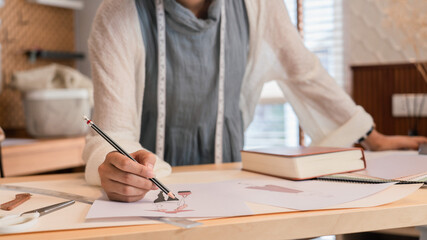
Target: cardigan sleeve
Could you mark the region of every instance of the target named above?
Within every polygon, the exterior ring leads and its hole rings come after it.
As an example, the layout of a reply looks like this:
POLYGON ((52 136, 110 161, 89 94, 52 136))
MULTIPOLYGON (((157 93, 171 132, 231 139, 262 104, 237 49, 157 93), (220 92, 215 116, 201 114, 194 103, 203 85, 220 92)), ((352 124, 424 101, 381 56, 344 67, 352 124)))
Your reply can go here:
POLYGON ((305 47, 301 38, 295 27, 291 22, 284 2, 280 0, 263 1, 258 0, 258 14, 257 29, 261 32, 257 35, 267 43, 275 54, 281 74, 276 76, 287 100, 290 102, 297 115, 302 128, 312 138, 312 145, 335 146, 351 146, 373 126, 373 119, 361 106, 357 106, 347 93, 334 80, 321 65, 317 57, 305 47))
MULTIPOLYGON (((107 134, 128 152, 132 152, 143 149, 139 142, 142 105, 142 98, 144 83, 143 56, 144 52, 135 5, 133 0, 118 1, 108 0, 102 3, 95 17, 88 43, 94 86, 94 110, 92 120, 107 134)), ((116 150, 101 137, 92 131, 86 136, 86 143, 83 153, 83 158, 86 162, 85 178, 89 184, 101 185, 98 170, 99 165, 103 162, 107 153, 116 150)), ((161 159, 157 159, 154 170, 158 178, 167 175, 171 172, 171 167, 161 159)))

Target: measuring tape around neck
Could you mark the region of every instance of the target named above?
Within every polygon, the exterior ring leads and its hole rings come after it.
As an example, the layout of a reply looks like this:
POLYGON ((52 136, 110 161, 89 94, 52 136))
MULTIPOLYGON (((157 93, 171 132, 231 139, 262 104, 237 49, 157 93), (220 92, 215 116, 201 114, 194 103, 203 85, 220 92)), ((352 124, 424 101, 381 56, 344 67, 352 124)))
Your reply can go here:
MULTIPOLYGON (((166 41, 165 37, 166 33, 165 16, 163 0, 156 0, 156 12, 158 35, 158 83, 157 102, 158 108, 156 142, 156 154, 160 159, 164 159, 165 130, 166 110, 166 41)), ((226 23, 225 4, 223 0, 221 2, 220 42, 220 54, 219 65, 218 88, 218 96, 217 117, 215 133, 215 163, 221 163, 223 152, 222 145, 224 118, 224 87, 225 65, 225 50, 224 46, 225 40, 225 29, 226 23)))

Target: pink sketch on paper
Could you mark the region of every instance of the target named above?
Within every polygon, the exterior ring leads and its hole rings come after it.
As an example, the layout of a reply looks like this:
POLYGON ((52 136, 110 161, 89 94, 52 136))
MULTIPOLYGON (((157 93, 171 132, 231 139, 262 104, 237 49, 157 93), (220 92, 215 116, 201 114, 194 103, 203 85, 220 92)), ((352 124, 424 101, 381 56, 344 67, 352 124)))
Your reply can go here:
POLYGON ((284 187, 279 186, 275 185, 267 184, 268 185, 260 186, 250 186, 245 188, 250 189, 252 189, 268 191, 276 192, 287 193, 297 193, 304 192, 296 189, 295 189, 284 187))
POLYGON ((167 196, 162 192, 160 191, 157 196, 157 198, 152 202, 156 205, 156 210, 150 210, 153 211, 168 213, 173 213, 171 214, 182 212, 190 211, 194 211, 195 210, 187 209, 188 205, 186 203, 186 199, 191 193, 191 191, 178 191, 178 195, 181 195, 181 199, 180 200, 176 199, 172 199, 168 195, 166 200, 165 196, 167 196))

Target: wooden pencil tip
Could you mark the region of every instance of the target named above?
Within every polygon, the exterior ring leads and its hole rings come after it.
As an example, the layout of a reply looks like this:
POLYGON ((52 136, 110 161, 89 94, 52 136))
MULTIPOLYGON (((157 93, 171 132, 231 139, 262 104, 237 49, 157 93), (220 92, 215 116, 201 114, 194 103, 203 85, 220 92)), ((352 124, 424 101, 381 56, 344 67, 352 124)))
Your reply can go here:
POLYGON ((175 195, 171 192, 170 192, 167 194, 170 198, 175 199, 176 199, 175 195))

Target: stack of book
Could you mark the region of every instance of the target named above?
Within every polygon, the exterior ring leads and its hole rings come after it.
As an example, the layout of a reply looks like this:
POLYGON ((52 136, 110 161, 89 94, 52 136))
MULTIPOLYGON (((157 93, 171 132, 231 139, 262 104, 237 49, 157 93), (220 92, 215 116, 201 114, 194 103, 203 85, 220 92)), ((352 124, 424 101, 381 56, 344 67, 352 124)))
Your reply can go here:
POLYGON ((365 169, 366 163, 363 149, 359 148, 314 147, 281 147, 279 148, 266 148, 241 151, 242 161, 242 169, 246 170, 294 180, 303 180, 333 174, 350 172, 365 169))

